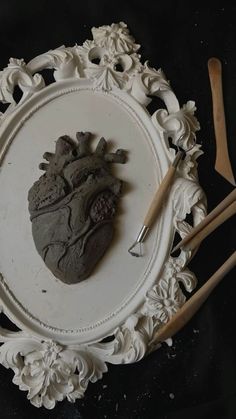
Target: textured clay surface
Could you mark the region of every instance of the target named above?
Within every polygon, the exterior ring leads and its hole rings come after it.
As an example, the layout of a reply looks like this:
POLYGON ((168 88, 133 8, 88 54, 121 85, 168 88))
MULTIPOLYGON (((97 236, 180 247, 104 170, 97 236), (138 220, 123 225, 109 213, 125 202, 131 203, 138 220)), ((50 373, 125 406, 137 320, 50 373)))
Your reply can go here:
POLYGON ((107 144, 105 139, 101 138, 94 153, 90 149, 90 133, 78 132, 76 142, 66 135, 59 138, 56 143, 55 154, 46 152, 43 156, 48 163, 41 163, 39 167, 46 172, 33 185, 28 193, 29 208, 32 224, 32 233, 37 250, 47 266, 55 276, 64 282, 70 284, 80 282, 88 277, 108 247, 113 236, 113 218, 115 214, 118 199, 120 195, 122 182, 114 177, 110 171, 110 163, 125 163, 125 154, 123 150, 118 150, 114 153, 106 152, 107 144))

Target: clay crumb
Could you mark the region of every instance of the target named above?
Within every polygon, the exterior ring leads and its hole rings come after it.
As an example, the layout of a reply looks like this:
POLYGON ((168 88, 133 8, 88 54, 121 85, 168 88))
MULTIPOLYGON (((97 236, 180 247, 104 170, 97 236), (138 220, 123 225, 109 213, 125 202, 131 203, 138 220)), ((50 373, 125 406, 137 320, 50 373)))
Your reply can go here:
POLYGON ((167 353, 167 357, 168 359, 172 359, 176 358, 177 354, 173 354, 167 353))
POLYGON ((167 338, 169 339, 165 339, 167 340, 165 341, 168 346, 171 347, 173 343, 173 342, 172 338, 167 338))

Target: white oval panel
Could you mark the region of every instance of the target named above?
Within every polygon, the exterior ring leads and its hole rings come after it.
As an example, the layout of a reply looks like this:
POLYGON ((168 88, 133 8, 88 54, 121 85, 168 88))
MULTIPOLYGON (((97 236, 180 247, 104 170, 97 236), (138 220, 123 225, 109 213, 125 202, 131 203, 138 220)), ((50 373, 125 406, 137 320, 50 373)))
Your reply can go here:
POLYGON ((107 335, 142 303, 146 291, 153 283, 161 269, 172 239, 171 222, 171 209, 167 208, 159 219, 145 244, 145 255, 138 259, 129 255, 128 249, 136 237, 156 188, 168 167, 167 160, 160 138, 147 113, 137 102, 125 93, 120 91, 108 93, 94 91, 88 82, 68 81, 52 85, 27 102, 3 128, 2 142, 11 142, 2 163, 0 175, 0 271, 3 277, 2 288, 10 315, 16 323, 23 322, 25 327, 43 335, 56 335, 58 342, 72 339, 78 342, 94 340, 107 335), (32 238, 27 199, 28 190, 41 173, 38 168, 45 151, 54 151, 55 141, 60 135, 67 134, 74 138, 77 131, 89 131, 94 134, 91 147, 95 147, 100 137, 104 136, 111 144, 111 149, 122 148, 127 150, 128 162, 124 165, 113 165, 113 172, 124 181, 124 191, 119 203, 119 211, 115 220, 116 233, 112 244, 90 277, 79 284, 67 285, 56 279, 46 267, 37 252, 32 238))

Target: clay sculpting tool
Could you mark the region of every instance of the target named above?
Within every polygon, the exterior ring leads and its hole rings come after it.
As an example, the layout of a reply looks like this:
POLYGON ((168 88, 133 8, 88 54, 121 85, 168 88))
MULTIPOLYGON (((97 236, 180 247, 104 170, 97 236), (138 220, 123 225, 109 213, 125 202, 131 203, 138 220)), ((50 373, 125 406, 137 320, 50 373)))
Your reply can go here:
POLYGON ((205 238, 224 222, 236 213, 236 189, 235 189, 222 201, 195 227, 174 247, 171 253, 173 253, 180 248, 184 248, 184 250, 194 250, 202 241, 205 238))
POLYGON ((214 289, 231 269, 233 269, 236 265, 236 250, 226 261, 211 277, 189 300, 185 303, 171 319, 155 333, 150 343, 150 345, 154 344, 155 345, 159 342, 163 342, 172 337, 173 336, 186 325, 203 304, 214 289))
POLYGON ((210 81, 212 95, 213 109, 213 116, 215 133, 216 143, 216 153, 215 170, 219 173, 233 185, 236 186, 235 180, 231 166, 228 150, 225 117, 223 96, 222 79, 222 67, 221 63, 219 59, 213 57, 208 60, 208 69, 210 81))
POLYGON ((164 201, 166 197, 170 186, 174 178, 175 173, 178 165, 180 161, 184 154, 185 151, 179 150, 176 155, 173 161, 156 192, 146 215, 141 229, 135 241, 132 245, 127 251, 133 256, 138 257, 142 256, 142 245, 150 229, 161 209, 164 201))

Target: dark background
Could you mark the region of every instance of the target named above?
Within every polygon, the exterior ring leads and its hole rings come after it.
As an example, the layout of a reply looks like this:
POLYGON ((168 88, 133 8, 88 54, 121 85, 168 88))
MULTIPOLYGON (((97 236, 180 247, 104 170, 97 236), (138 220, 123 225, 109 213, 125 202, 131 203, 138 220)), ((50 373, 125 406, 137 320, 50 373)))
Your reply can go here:
MULTIPOLYGON (((91 38, 90 27, 125 21, 136 39, 142 46, 141 53, 144 60, 148 59, 151 65, 164 70, 181 104, 191 99, 196 101, 197 115, 202 128, 197 137, 205 153, 199 160, 199 177, 208 199, 209 211, 232 190, 232 186, 214 171, 215 145, 212 117, 211 96, 207 68, 208 57, 217 56, 222 60, 224 93, 230 156, 236 177, 236 7, 228 1, 214 1, 214 7, 207 2, 173 1, 85 1, 36 1, 2 0, 0 4, 0 68, 6 67, 10 57, 24 58, 26 62, 37 55, 64 44, 69 47, 91 38)), ((191 322, 175 337, 173 346, 169 348, 165 345, 158 351, 137 364, 124 366, 109 366, 109 371, 98 383, 89 385, 84 399, 72 404, 66 401, 59 403, 53 411, 33 408, 26 398, 26 393, 22 392, 11 382, 13 373, 0 366, 0 419, 16 418, 95 419, 105 418, 136 419, 156 418, 161 419, 212 419, 236 419, 236 341, 235 337, 236 303, 235 269, 225 278, 191 322), (169 397, 172 392, 175 398, 169 397)), ((228 258, 235 248, 235 219, 231 219, 204 241, 190 266, 199 279, 199 286, 228 258)))

